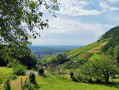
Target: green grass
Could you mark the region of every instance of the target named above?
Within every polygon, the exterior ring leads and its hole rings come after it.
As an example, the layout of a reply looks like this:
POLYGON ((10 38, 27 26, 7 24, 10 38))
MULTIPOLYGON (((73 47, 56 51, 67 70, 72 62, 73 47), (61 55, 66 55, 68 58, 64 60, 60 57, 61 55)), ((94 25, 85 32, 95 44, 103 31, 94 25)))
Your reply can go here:
POLYGON ((98 54, 94 54, 88 59, 90 60, 94 60, 94 59, 99 57, 99 55, 98 54))
POLYGON ((12 73, 13 73, 11 68, 1 67, 0 68, 0 90, 4 90, 2 89, 3 87, 3 83, 6 79, 10 77, 12 73))
POLYGON ((74 82, 70 79, 68 79, 70 80, 59 77, 49 77, 47 78, 37 77, 37 82, 40 82, 37 84, 40 84, 40 89, 38 90, 119 90, 119 88, 114 87, 110 85, 106 85, 92 84, 82 83, 78 82, 74 82))
POLYGON ((43 58, 42 61, 45 60, 46 60, 46 64, 47 63, 52 61, 52 59, 56 58, 57 55, 53 55, 55 56, 46 57, 48 58, 43 58))
MULTIPOLYGON (((53 76, 49 76, 45 78, 44 78, 40 76, 36 76, 36 80, 38 85, 39 85, 40 88, 36 90, 119 90, 119 88, 115 88, 117 87, 113 85, 105 85, 101 84, 103 85, 97 84, 92 84, 86 83, 76 82, 72 81, 69 74, 65 74, 67 75, 53 76)), ((11 82, 11 87, 12 89, 10 90, 21 90, 21 77, 23 81, 23 83, 24 83, 27 77, 28 79, 28 76, 27 76, 18 76, 17 79, 9 81, 11 82)), ((0 68, 0 72, 3 74, 8 74, 12 73, 12 69, 6 68, 0 68), (4 71, 5 69, 5 73, 4 71)), ((119 82, 118 81, 119 79, 118 78, 116 79, 111 79, 111 81, 119 82)), ((67 70, 68 72, 73 70, 70 69, 67 70)), ((3 90, 3 86, 1 89, 0 87, 0 90, 3 90)))
POLYGON ((0 83, 3 83, 6 78, 7 80, 8 76, 9 78, 12 73, 13 73, 11 68, 1 67, 0 68, 0 83))

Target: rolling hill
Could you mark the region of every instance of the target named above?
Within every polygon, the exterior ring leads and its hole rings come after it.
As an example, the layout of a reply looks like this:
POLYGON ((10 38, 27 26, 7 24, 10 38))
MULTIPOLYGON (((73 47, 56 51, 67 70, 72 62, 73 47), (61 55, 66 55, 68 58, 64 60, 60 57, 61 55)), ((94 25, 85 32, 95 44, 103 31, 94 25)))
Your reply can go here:
MULTIPOLYGON (((93 59, 93 58, 98 56, 99 54, 106 53, 110 47, 114 48, 115 46, 119 45, 119 26, 115 27, 109 30, 109 31, 102 35, 100 39, 95 42, 85 46, 75 49, 73 49, 64 53, 61 54, 66 54, 66 56, 69 60, 65 62, 64 62, 61 64, 56 64, 57 60, 55 63, 52 62, 56 60, 58 55, 56 55, 42 59, 40 62, 40 63, 47 64, 55 64, 59 66, 64 66, 66 68, 77 68, 79 64, 84 63, 88 60, 93 59)), ((110 51, 113 52, 113 50, 110 51)))

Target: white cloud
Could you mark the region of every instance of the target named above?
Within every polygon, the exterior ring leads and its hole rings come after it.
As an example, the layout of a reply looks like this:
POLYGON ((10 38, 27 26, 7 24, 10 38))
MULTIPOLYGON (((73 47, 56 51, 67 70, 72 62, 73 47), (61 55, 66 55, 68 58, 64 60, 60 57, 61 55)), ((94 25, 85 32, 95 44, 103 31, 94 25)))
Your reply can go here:
POLYGON ((108 11, 119 10, 119 8, 109 6, 106 2, 103 2, 99 4, 100 6, 103 10, 103 12, 108 11))
POLYGON ((108 2, 115 3, 119 2, 119 0, 107 0, 108 2))
MULTIPOLYGON (((96 1, 93 1, 95 0, 87 2, 86 0, 57 0, 60 4, 59 9, 60 7, 59 11, 55 11, 58 13, 63 14, 61 15, 76 16, 84 16, 95 15, 99 15, 103 13, 104 12, 110 11, 119 10, 119 8, 110 6, 108 2, 115 3, 119 1, 119 0, 99 0, 98 4, 96 1), (93 9, 88 9, 91 7, 92 5, 93 9), (102 10, 99 10, 99 9, 101 6, 102 10), (89 8, 87 8, 88 6, 89 8)), ((49 11, 45 9, 44 5, 40 7, 39 6, 39 11, 47 13, 49 11)))
POLYGON ((89 15, 97 15, 101 13, 99 10, 92 10, 84 9, 84 7, 89 5, 89 3, 84 0, 58 0, 58 1, 60 4, 60 10, 57 12, 64 15, 76 16, 89 15))
POLYGON ((72 19, 61 18, 57 17, 59 18, 52 18, 50 19, 51 21, 49 25, 50 25, 50 28, 47 30, 45 30, 41 31, 41 38, 34 40, 33 39, 33 44, 38 45, 38 44, 57 45, 76 45, 87 44, 95 41, 105 32, 105 28, 107 30, 111 28, 113 26, 111 25, 101 24, 97 24, 83 23, 79 21, 72 20, 72 19))

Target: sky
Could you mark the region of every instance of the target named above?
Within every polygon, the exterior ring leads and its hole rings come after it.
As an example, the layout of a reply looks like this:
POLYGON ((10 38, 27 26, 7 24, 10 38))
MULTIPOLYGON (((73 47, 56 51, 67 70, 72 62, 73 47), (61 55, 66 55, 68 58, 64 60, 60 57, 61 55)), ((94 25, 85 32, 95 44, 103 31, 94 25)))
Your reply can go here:
POLYGON ((52 14, 53 13, 47 13, 49 12, 43 9, 45 8, 41 7, 40 9, 44 14, 43 18, 45 18, 49 20, 49 27, 48 29, 46 28, 40 32, 41 37, 40 37, 36 39, 32 39, 32 45, 86 45, 96 41, 100 38, 100 36, 113 27, 118 26, 119 22, 119 0, 57 0, 60 4, 59 9, 60 10, 55 12, 57 18, 53 17, 52 14))

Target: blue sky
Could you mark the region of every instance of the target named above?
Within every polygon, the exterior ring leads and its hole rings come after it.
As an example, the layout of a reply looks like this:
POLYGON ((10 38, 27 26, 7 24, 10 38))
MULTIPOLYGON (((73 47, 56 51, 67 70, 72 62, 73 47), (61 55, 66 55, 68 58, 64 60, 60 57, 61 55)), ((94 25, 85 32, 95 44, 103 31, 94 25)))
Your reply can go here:
POLYGON ((41 10, 43 11, 44 15, 43 19, 44 18, 49 19, 49 28, 44 30, 40 31, 41 35, 41 37, 36 39, 31 40, 33 45, 86 45, 96 41, 100 36, 110 29, 115 26, 118 26, 119 22, 119 0, 57 0, 60 4, 59 9, 60 7, 60 10, 56 12, 55 11, 57 18, 53 17, 52 18, 52 14, 50 14, 45 10, 44 10, 42 6, 41 10))

